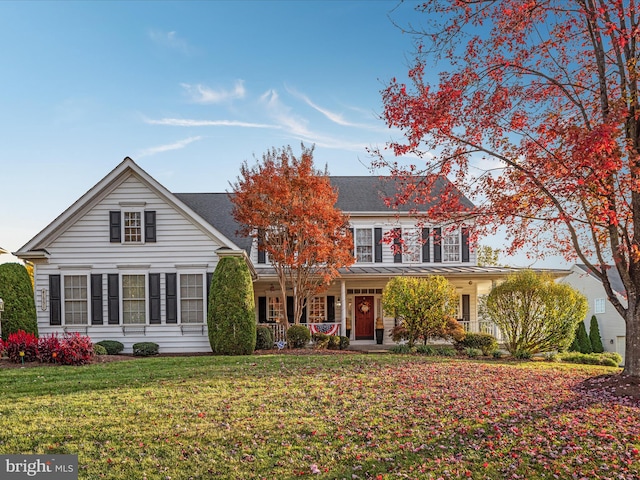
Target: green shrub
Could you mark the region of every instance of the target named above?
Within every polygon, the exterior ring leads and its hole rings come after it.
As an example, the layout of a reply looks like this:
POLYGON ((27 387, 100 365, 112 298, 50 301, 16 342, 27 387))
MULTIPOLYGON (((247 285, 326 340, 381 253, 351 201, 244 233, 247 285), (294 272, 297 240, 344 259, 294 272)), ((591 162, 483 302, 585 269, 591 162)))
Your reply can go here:
POLYGON ((15 333, 21 330, 28 333, 38 336, 37 320, 37 316, 31 279, 26 269, 22 264, 15 263, 0 264, 0 297, 4 302, 4 311, 1 318, 2 339, 7 340, 10 334, 15 333))
POLYGON ((99 345, 105 348, 108 355, 117 355, 121 353, 124 349, 124 345, 120 342, 115 340, 101 340, 93 345, 99 345))
POLYGON ((157 355, 159 350, 159 345, 155 343, 151 342, 141 342, 133 344, 133 352, 134 356, 148 356, 157 355))
POLYGON ((493 335, 484 333, 467 333, 463 339, 455 342, 456 347, 466 350, 470 348, 481 350, 482 354, 488 356, 498 349, 498 344, 496 339, 493 335))
POLYGON ((590 326, 589 337, 593 353, 603 353, 604 349, 600 333, 597 319, 595 315, 592 315, 590 322, 590 326))
POLYGON ((350 341, 348 337, 344 336, 341 336, 339 337, 340 341, 340 345, 339 346, 340 350, 344 350, 348 349, 350 345, 350 341))
MULTIPOLYGON (((559 355, 560 359, 565 362, 593 365, 598 365, 616 367, 618 366, 620 362, 616 361, 618 359, 610 355, 594 353, 589 354, 585 354, 577 352, 568 352, 559 355)), ((617 357, 621 360, 620 356, 617 357)))
POLYGON ((231 355, 248 355, 253 353, 256 346, 257 336, 256 329, 254 295, 251 274, 245 260, 240 257, 225 256, 220 259, 213 275, 210 291, 208 315, 207 319, 210 344, 214 354, 231 355))
POLYGON ((454 357, 457 355, 457 351, 452 346, 444 345, 438 345, 432 347, 434 351, 434 355, 439 356, 450 357, 454 357))
POLYGON ((471 348, 469 347, 464 350, 466 356, 470 358, 475 358, 480 356, 483 355, 483 351, 477 348, 471 348))
POLYGON ((391 353, 398 354, 408 354, 412 353, 412 348, 407 344, 398 344, 393 346, 390 350, 391 353))
POLYGON ((549 352, 544 355, 544 357, 545 361, 552 362, 558 362, 560 361, 560 357, 558 353, 554 352, 549 352))
POLYGON ((589 354, 593 352, 590 340, 587 334, 585 325, 583 321, 578 323, 576 333, 576 340, 578 348, 578 352, 585 354, 589 354))
POLYGON ((106 355, 108 354, 106 348, 103 346, 98 344, 94 344, 93 347, 94 354, 99 356, 102 355, 106 355))
POLYGON ((431 356, 435 356, 435 352, 434 348, 428 345, 417 345, 415 351, 416 349, 416 353, 423 355, 431 356))
POLYGON ((623 362, 621 361, 623 360, 621 355, 616 352, 602 352, 601 355, 607 358, 609 358, 615 361, 617 366, 618 365, 623 362))
POLYGON ((327 349, 329 345, 329 335, 319 332, 317 332, 312 335, 312 337, 315 343, 315 348, 318 349, 327 349))
POLYGON ((293 325, 286 331, 286 337, 288 345, 292 348, 303 348, 307 345, 311 338, 310 330, 306 326, 300 325, 293 325))
POLYGON ((505 353, 505 352, 502 351, 498 349, 492 353, 493 358, 496 359, 501 359, 505 353))
POLYGON ((328 340, 328 349, 332 350, 336 350, 340 348, 340 340, 339 336, 331 335, 328 340))
POLYGON ((259 325, 256 329, 256 350, 266 350, 273 349, 274 345, 274 340, 273 335, 271 329, 263 325, 259 325))
POLYGON ((532 357, 532 353, 528 351, 516 351, 513 355, 514 358, 520 360, 530 360, 532 357))

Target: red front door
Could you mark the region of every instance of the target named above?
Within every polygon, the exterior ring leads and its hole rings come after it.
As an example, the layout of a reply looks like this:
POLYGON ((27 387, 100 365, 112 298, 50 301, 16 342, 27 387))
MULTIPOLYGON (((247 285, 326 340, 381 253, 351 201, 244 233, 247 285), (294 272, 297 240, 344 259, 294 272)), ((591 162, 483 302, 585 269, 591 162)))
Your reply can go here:
POLYGON ((368 340, 374 338, 374 296, 355 296, 355 339, 360 340, 364 339, 368 340))

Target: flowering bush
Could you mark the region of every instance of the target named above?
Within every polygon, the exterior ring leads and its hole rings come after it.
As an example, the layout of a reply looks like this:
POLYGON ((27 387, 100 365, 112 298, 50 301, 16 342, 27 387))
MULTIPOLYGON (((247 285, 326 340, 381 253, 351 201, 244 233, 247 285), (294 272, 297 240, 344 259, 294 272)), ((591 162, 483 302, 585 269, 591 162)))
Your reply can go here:
POLYGON ((17 363, 22 362, 28 362, 35 361, 38 357, 38 338, 34 335, 26 332, 22 330, 18 330, 17 332, 10 334, 5 344, 5 350, 10 360, 17 363))
POLYGON ((59 358, 61 347, 61 341, 57 334, 51 334, 53 335, 40 337, 38 341, 38 357, 41 362, 48 363, 57 363, 61 360, 59 358))

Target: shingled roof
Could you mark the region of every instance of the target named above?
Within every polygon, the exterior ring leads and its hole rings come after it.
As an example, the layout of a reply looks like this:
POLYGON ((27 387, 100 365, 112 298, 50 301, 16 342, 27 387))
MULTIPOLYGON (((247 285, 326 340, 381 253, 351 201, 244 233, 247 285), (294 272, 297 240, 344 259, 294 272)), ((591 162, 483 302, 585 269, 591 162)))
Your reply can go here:
MULTIPOLYGON (((384 198, 393 196, 396 188, 395 182, 389 177, 365 176, 329 176, 331 183, 338 191, 338 199, 336 206, 346 213, 356 214, 361 213, 372 213, 393 214, 392 210, 385 204, 384 198)), ((237 232, 240 227, 235 221, 232 214, 233 206, 228 193, 175 193, 174 195, 197 213, 239 247, 249 252, 252 242, 251 238, 239 236, 237 232)), ((438 179, 433 198, 438 198, 438 192, 444 190, 447 184, 447 179, 438 179)), ((401 212, 407 212, 417 207, 414 203, 399 206, 397 210, 401 212)), ((465 197, 460 194, 462 204, 471 208, 473 204, 465 197)), ((428 209, 430 204, 421 205, 420 209, 428 209)))

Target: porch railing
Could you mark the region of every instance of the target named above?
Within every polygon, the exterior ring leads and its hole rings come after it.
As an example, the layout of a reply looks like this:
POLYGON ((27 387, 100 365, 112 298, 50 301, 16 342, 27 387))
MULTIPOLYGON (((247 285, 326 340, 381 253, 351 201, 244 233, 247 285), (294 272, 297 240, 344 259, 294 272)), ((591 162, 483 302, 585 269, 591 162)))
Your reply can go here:
POLYGON ((492 321, 486 320, 478 320, 474 321, 466 320, 459 320, 459 322, 463 327, 466 332, 475 333, 485 333, 493 335, 499 342, 503 341, 502 333, 498 327, 492 321))
MULTIPOLYGON (((337 335, 341 335, 341 324, 338 322, 325 322, 323 323, 302 323, 299 325, 303 325, 309 328, 313 331, 315 329, 320 332, 333 334, 337 335)), ((277 323, 261 323, 259 325, 268 327, 272 332, 275 343, 282 341, 286 341, 286 331, 284 325, 277 323)))

